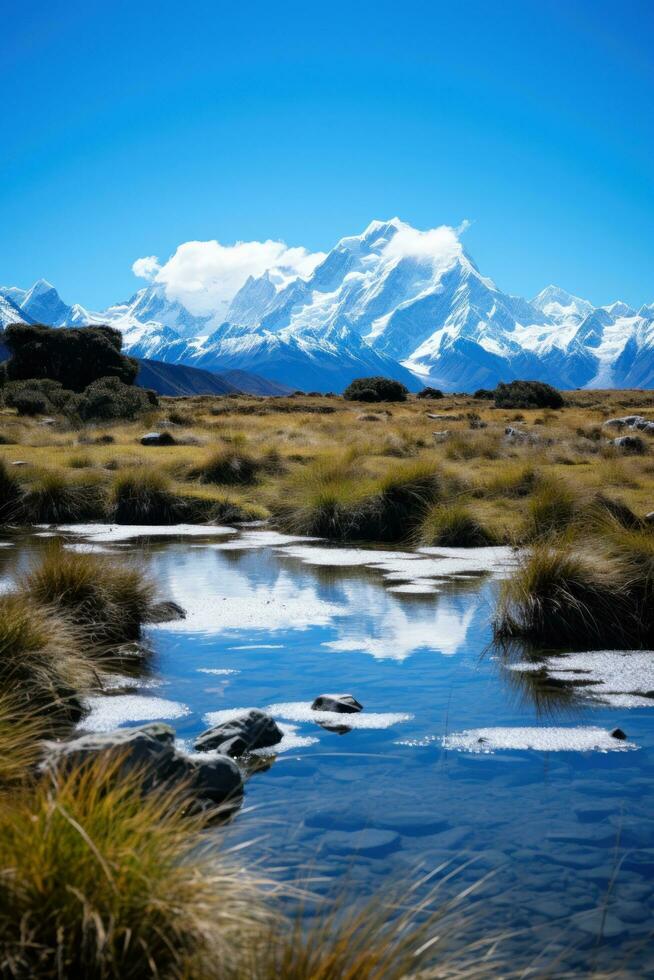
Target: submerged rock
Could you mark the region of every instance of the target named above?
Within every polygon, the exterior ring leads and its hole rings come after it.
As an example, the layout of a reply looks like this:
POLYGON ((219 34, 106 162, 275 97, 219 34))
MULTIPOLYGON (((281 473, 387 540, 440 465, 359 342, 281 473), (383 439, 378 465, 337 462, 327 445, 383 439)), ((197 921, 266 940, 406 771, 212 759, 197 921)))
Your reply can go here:
POLYGON ((175 445, 176 441, 170 432, 165 431, 161 433, 157 432, 152 432, 144 434, 140 439, 141 446, 166 446, 175 445))
POLYGON ((177 603, 171 600, 167 600, 155 604, 151 607, 147 618, 147 622, 154 624, 183 620, 186 618, 186 611, 177 603))
POLYGON ((194 747, 198 752, 216 750, 226 755, 237 757, 255 749, 271 747, 279 743, 283 737, 283 733, 271 715, 258 709, 252 709, 203 732, 196 741, 194 747))
POLYGON ((363 709, 363 705, 350 694, 324 694, 317 697, 313 702, 311 706, 312 710, 317 711, 328 711, 342 713, 356 713, 363 709))
POLYGON ((175 732, 171 726, 158 722, 136 728, 89 734, 67 742, 46 742, 48 752, 47 767, 69 770, 92 762, 103 754, 109 762, 113 756, 120 759, 120 769, 126 773, 137 771, 142 772, 142 785, 145 792, 167 784, 185 782, 200 804, 239 805, 243 790, 243 781, 239 769, 231 759, 223 757, 200 763, 178 752, 174 747, 175 732))

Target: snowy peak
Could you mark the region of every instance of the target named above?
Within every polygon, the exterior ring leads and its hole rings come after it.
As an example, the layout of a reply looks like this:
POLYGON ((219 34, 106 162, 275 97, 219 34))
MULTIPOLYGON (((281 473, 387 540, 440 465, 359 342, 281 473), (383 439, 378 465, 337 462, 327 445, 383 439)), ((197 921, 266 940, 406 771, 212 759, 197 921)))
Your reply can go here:
POLYGON ((576 318, 580 321, 594 309, 593 305, 588 301, 574 295, 561 288, 551 284, 545 288, 531 301, 532 305, 557 322, 576 318))
POLYGON ((299 276, 296 268, 280 264, 247 279, 229 302, 221 299, 205 317, 192 314, 180 301, 170 299, 163 283, 151 282, 125 301, 98 313, 65 303, 51 284, 41 279, 30 289, 0 288, 0 322, 40 320, 57 326, 108 323, 122 331, 126 350, 134 355, 219 370, 250 370, 297 388, 340 391, 355 376, 383 374, 397 378, 412 387, 426 382, 448 390, 468 390, 519 377, 545 380, 559 387, 654 386, 654 303, 637 312, 623 302, 600 307, 553 284, 546 287, 532 301, 503 292, 490 278, 484 276, 462 244, 459 230, 445 226, 421 231, 396 218, 372 221, 360 234, 342 237, 313 270, 299 276))
POLYGON ((70 312, 70 308, 61 298, 55 287, 43 279, 39 279, 26 293, 20 304, 21 310, 25 313, 35 322, 40 322, 59 326, 67 322, 70 312))

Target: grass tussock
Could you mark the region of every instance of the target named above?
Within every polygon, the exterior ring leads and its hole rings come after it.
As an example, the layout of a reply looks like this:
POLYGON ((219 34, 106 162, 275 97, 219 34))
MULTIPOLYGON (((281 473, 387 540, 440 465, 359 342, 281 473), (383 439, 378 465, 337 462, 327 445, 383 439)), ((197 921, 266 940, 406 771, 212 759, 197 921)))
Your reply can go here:
POLYGON ((229 486, 250 485, 256 482, 262 465, 259 461, 249 454, 235 449, 227 449, 212 456, 201 466, 193 469, 191 475, 203 482, 229 486))
POLYGON ((224 862, 213 865, 197 849, 204 826, 201 818, 189 815, 184 787, 142 794, 139 773, 120 774, 120 762, 99 759, 93 764, 53 779, 45 776, 27 791, 15 793, 10 802, 0 800, 0 866, 4 869, 0 900, 0 966, 3 977, 74 977, 131 980, 153 977, 220 977, 234 972, 241 950, 252 944, 270 917, 257 886, 242 869, 224 862))
POLYGON ((422 544, 449 547, 481 547, 498 544, 498 535, 490 528, 482 524, 471 512, 467 505, 460 503, 441 506, 434 506, 428 513, 420 528, 420 540, 422 544))
POLYGON ((503 585, 495 626, 496 636, 501 639, 528 638, 545 645, 600 648, 604 646, 622 648, 649 646, 654 640, 654 536, 650 531, 626 530, 615 521, 601 536, 588 539, 583 547, 567 541, 557 545, 539 546, 525 560, 513 577, 503 585))
POLYGON ((276 515, 282 524, 298 532, 344 540, 363 540, 396 541, 409 538, 422 521, 429 506, 439 497, 442 479, 431 461, 424 461, 396 464, 388 468, 382 477, 376 478, 363 472, 357 456, 347 454, 341 457, 319 459, 308 465, 288 486, 284 504, 277 504, 276 515))
POLYGON ((4 461, 0 459, 0 520, 2 524, 10 523, 20 518, 22 514, 22 490, 20 482, 4 461))
POLYGON ((172 493, 168 480, 158 471, 141 468, 119 474, 114 481, 111 498, 111 511, 113 519, 119 524, 171 524, 183 519, 185 509, 181 501, 172 493))
POLYGON ((76 720, 82 715, 78 691, 89 687, 96 676, 94 662, 82 648, 82 636, 69 619, 46 606, 35 595, 7 594, 0 597, 0 689, 10 692, 23 712, 30 712, 36 715, 48 712, 54 720, 64 718, 76 720))
POLYGON ((115 644, 139 638, 142 623, 146 619, 154 597, 153 585, 139 569, 115 563, 101 556, 67 551, 60 546, 52 546, 39 565, 30 570, 22 579, 21 585, 26 595, 36 602, 50 607, 80 630, 88 641, 98 645, 115 644))
POLYGON ((106 500, 103 487, 99 483, 73 479, 63 471, 55 470, 44 470, 32 481, 24 494, 22 507, 26 521, 33 523, 70 523, 88 520, 102 520, 106 513, 106 500))
POLYGON ((575 517, 576 509, 576 496, 564 482, 542 481, 527 502, 527 508, 525 533, 526 539, 531 539, 545 537, 562 531, 571 525, 575 517))

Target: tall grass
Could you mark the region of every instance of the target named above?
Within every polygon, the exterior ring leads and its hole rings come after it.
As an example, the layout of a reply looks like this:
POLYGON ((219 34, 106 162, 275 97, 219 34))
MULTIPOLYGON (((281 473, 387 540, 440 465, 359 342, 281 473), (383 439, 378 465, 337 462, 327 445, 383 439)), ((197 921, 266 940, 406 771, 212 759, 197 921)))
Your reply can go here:
POLYGON ((95 666, 87 652, 83 650, 81 634, 69 620, 35 597, 22 594, 7 594, 0 597, 0 690, 11 693, 18 707, 32 715, 46 713, 54 720, 64 718, 77 719, 82 713, 77 691, 89 687, 96 677, 95 666))
POLYGON ((276 513, 282 524, 299 532, 345 540, 397 541, 408 538, 421 522, 430 504, 437 499, 441 489, 440 475, 431 460, 397 464, 388 468, 383 476, 376 478, 363 472, 358 457, 352 453, 340 457, 322 458, 309 465, 288 484, 284 500, 276 505, 276 513))
POLYGON ((88 642, 101 645, 118 643, 138 638, 154 597, 154 587, 139 569, 127 567, 100 556, 67 551, 57 544, 51 546, 42 561, 23 576, 20 583, 26 595, 36 602, 49 606, 80 630, 88 642))
POLYGON ((23 507, 27 520, 36 523, 69 523, 87 520, 102 520, 106 514, 106 501, 104 489, 97 481, 84 481, 73 479, 68 474, 58 470, 43 470, 30 484, 24 494, 23 507))
POLYGON ((111 498, 111 513, 114 520, 121 524, 171 524, 183 519, 186 514, 186 509, 181 501, 171 491, 169 482, 161 473, 155 470, 141 468, 120 473, 114 481, 111 498))
POLYGON ((495 625, 496 636, 501 639, 528 638, 553 647, 606 646, 627 648, 651 641, 652 616, 647 607, 652 595, 647 547, 642 544, 644 535, 636 535, 637 543, 624 538, 607 550, 596 540, 595 548, 584 551, 574 550, 570 545, 540 546, 527 557, 512 578, 503 584, 495 625))
POLYGON ((17 520, 22 516, 22 489, 19 481, 15 475, 7 466, 4 460, 0 458, 0 522, 5 523, 17 520))
POLYGON ((229 449, 214 454, 205 462, 201 466, 193 468, 191 475, 203 482, 224 485, 249 485, 256 482, 262 464, 248 453, 234 449, 229 449))
POLYGON ((472 513, 469 507, 461 502, 447 505, 437 505, 429 510, 420 528, 419 536, 422 544, 455 547, 478 547, 496 544, 498 540, 497 534, 478 520, 472 513))
POLYGON ((244 870, 223 860, 214 864, 198 849, 205 818, 189 815, 185 787, 142 793, 139 774, 120 772, 120 761, 100 758, 82 769, 42 778, 34 786, 14 794, 11 800, 0 798, 0 866, 3 870, 0 892, 0 974, 5 977, 82 977, 86 980, 140 980, 151 977, 220 977, 234 972, 242 950, 251 946, 271 917, 260 890, 244 870))

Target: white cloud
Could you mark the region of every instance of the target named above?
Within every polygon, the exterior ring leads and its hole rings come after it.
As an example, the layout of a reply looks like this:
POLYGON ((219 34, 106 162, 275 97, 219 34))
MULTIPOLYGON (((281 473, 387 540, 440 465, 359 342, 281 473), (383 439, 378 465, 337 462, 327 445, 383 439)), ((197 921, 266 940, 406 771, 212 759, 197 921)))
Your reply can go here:
POLYGON ((218 312, 226 306, 250 276, 257 277, 269 270, 280 270, 275 279, 284 283, 299 276, 307 277, 324 257, 324 253, 310 253, 302 247, 288 247, 283 241, 241 242, 226 246, 213 239, 212 241, 191 241, 181 244, 167 262, 160 266, 155 256, 138 259, 131 267, 136 275, 164 284, 167 298, 179 301, 194 314, 203 315, 218 312))
POLYGON ((400 224, 396 233, 384 248, 384 256, 390 259, 408 257, 427 260, 431 260, 436 264, 444 266, 450 265, 461 255, 462 247, 459 236, 469 227, 469 221, 465 221, 457 228, 445 225, 425 231, 421 231, 403 223, 400 224))
POLYGON ((159 261, 157 256, 148 256, 137 259, 132 266, 132 270, 135 276, 146 279, 150 281, 154 279, 160 269, 159 261))

